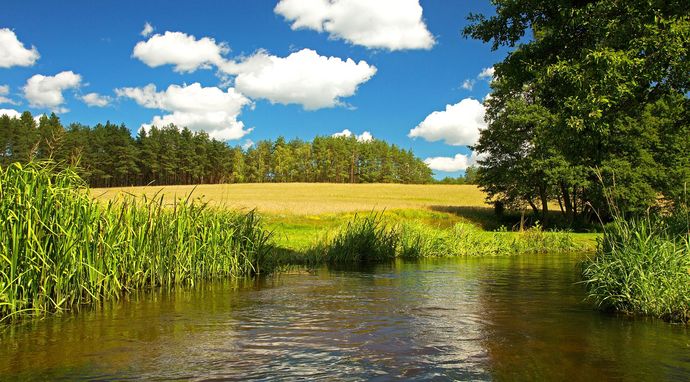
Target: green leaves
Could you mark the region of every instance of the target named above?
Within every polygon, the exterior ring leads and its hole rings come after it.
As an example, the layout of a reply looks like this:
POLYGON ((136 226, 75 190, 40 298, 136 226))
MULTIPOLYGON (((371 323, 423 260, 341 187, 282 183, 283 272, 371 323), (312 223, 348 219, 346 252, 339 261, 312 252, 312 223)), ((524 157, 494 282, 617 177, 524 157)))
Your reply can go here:
POLYGON ((487 104, 490 126, 483 132, 477 149, 497 158, 487 163, 479 182, 494 196, 508 202, 521 199, 528 203, 546 188, 549 199, 571 200, 575 194, 581 199, 572 201, 588 207, 579 211, 589 215, 592 209, 602 212, 607 210, 601 185, 596 179, 595 168, 607 168, 607 176, 627 180, 618 184, 620 199, 630 212, 641 211, 656 204, 659 195, 678 203, 678 190, 686 181, 682 165, 687 167, 690 151, 675 151, 675 161, 656 142, 674 142, 682 147, 687 140, 688 110, 687 95, 690 90, 690 3, 686 1, 596 1, 562 2, 531 0, 495 0, 496 15, 491 17, 471 17, 472 24, 465 31, 465 35, 494 42, 494 48, 502 45, 514 47, 504 61, 495 65, 497 80, 492 83, 494 91, 487 104), (529 174, 538 174, 540 165, 525 152, 542 146, 541 154, 565 161, 564 166, 584 168, 580 179, 550 177, 544 173, 533 179, 529 174), (522 102, 528 107, 541 106, 550 117, 549 123, 542 123, 525 108, 511 108, 511 102, 522 102), (658 124, 648 113, 660 104, 666 104, 665 114, 655 116, 673 120, 658 124), (676 184, 660 183, 658 174, 675 174, 676 184), (509 165, 502 158, 521 158, 509 165), (531 30, 534 36, 528 41, 522 36, 531 30), (675 125, 676 131, 664 126, 675 125), (507 170, 514 175, 502 175, 507 170))

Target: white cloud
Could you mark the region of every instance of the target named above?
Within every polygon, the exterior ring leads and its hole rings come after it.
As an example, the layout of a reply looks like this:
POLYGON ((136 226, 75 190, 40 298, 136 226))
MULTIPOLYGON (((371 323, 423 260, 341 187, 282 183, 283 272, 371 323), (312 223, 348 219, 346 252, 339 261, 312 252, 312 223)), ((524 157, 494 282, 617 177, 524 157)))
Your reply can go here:
POLYGON ((0 109, 0 116, 6 115, 10 117, 11 118, 20 118, 21 115, 22 114, 17 111, 12 109, 0 109))
POLYGON ((364 61, 356 62, 349 58, 344 61, 337 57, 320 56, 315 50, 304 49, 283 58, 260 51, 240 62, 227 62, 222 69, 227 73, 236 75, 234 88, 250 97, 266 99, 273 103, 290 104, 299 104, 308 110, 332 107, 342 105, 340 98, 354 95, 359 85, 367 81, 376 73, 377 69, 364 61))
POLYGON ((474 80, 467 79, 462 83, 461 87, 466 90, 470 90, 471 91, 473 89, 475 82, 474 80))
POLYGON ((62 92, 65 90, 79 87, 81 82, 81 76, 71 71, 64 71, 54 76, 45 76, 37 74, 28 79, 26 84, 23 88, 25 98, 29 101, 30 106, 40 108, 48 108, 56 112, 66 112, 69 110, 60 106, 65 102, 62 92))
POLYGON ((491 80, 493 77, 495 73, 495 71, 494 67, 490 67, 488 68, 484 68, 480 73, 478 76, 479 79, 486 79, 491 80))
POLYGON ((149 37, 147 36, 151 35, 154 30, 154 27, 148 22, 146 22, 141 32, 140 31, 140 35, 144 37, 149 37))
POLYGON ((8 68, 14 66, 32 66, 40 57, 40 56, 37 50, 33 45, 30 49, 25 48, 22 42, 19 41, 14 31, 7 28, 2 28, 0 31, 0 68, 8 68))
POLYGON ((350 137, 354 134, 348 129, 344 129, 343 131, 332 134, 332 137, 350 137))
POLYGON ((454 172, 464 170, 469 166, 469 158, 465 155, 461 154, 457 154, 453 157, 431 157, 424 160, 425 163, 433 170, 441 171, 446 172, 454 172))
POLYGON ((250 139, 246 139, 242 144, 241 147, 243 150, 247 150, 253 146, 255 145, 255 143, 254 141, 250 139))
POLYGON ((356 137, 357 141, 362 142, 371 142, 373 139, 373 137, 371 133, 367 131, 364 131, 364 132, 356 137))
POLYGON ((483 154, 478 154, 474 150, 469 157, 463 154, 457 154, 453 157, 431 157, 424 160, 425 163, 433 170, 447 172, 465 171, 468 167, 478 165, 477 161, 487 157, 483 154))
MULTIPOLYGON (((363 133, 355 136, 356 140, 360 142, 370 142, 374 139, 372 134, 368 131, 364 131, 363 133)), ((354 134, 348 129, 344 129, 343 131, 332 134, 332 137, 352 137, 354 134)))
POLYGON ((6 97, 5 96, 9 94, 10 89, 9 85, 0 85, 0 104, 17 104, 16 102, 6 97))
POLYGON ((100 95, 97 93, 93 92, 85 95, 81 97, 82 101, 86 103, 90 107, 94 106, 97 107, 104 107, 109 105, 112 100, 111 97, 107 96, 100 95))
POLYGON ((483 104, 476 100, 467 98, 454 105, 447 105, 445 111, 435 111, 430 114, 417 126, 410 131, 408 136, 412 138, 420 137, 432 142, 443 140, 448 144, 453 145, 472 145, 476 143, 479 137, 480 131, 486 127, 486 122, 484 121, 485 111, 483 104))
POLYGON ((209 68, 213 65, 219 66, 224 62, 223 55, 230 51, 226 43, 217 43, 213 38, 205 37, 197 40, 194 36, 179 32, 166 31, 163 35, 156 34, 146 41, 141 41, 135 45, 132 56, 140 60, 150 67, 156 67, 169 64, 174 66, 174 72, 193 72, 200 68, 209 68))
POLYGON ((310 29, 320 32, 327 32, 332 39, 343 39, 352 44, 360 45, 369 48, 378 48, 391 50, 420 49, 430 49, 435 43, 434 38, 428 30, 422 16, 423 10, 418 0, 281 0, 274 9, 275 13, 282 15, 287 21, 291 22, 291 29, 310 29))
POLYGON ((205 131, 213 138, 223 140, 238 139, 249 133, 252 129, 245 129, 243 122, 236 120, 244 106, 252 102, 234 89, 230 88, 225 91, 216 87, 202 87, 198 82, 187 86, 171 85, 164 91, 158 92, 155 85, 150 84, 142 88, 122 88, 114 90, 119 97, 125 97, 133 99, 140 105, 147 108, 163 110, 171 113, 161 116, 155 116, 150 124, 143 124, 142 127, 146 129, 153 125, 161 127, 171 124, 181 127, 186 127, 194 131, 205 131))

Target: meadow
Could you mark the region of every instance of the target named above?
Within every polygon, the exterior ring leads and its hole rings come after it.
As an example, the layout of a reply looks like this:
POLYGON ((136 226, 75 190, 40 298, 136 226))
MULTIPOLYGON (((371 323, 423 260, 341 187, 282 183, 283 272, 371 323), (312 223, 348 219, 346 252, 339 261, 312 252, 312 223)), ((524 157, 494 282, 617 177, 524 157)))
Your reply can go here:
MULTIPOLYGON (((256 209, 263 217, 278 247, 296 251, 303 251, 320 244, 339 229, 357 217, 380 212, 389 223, 414 223, 436 230, 448 230, 460 223, 470 225, 478 235, 493 236, 494 231, 503 231, 502 236, 510 236, 520 229, 520 213, 509 213, 499 218, 485 200, 486 195, 475 185, 450 185, 430 184, 422 185, 386 184, 281 183, 253 183, 187 186, 162 186, 98 188, 92 190, 92 195, 99 201, 112 201, 131 196, 150 198, 162 195, 168 202, 180 198, 196 198, 210 206, 232 210, 248 211, 256 209)), ((572 238, 579 248, 589 251, 595 248, 597 233, 573 233, 572 238)), ((527 223, 536 223, 529 217, 527 223)))

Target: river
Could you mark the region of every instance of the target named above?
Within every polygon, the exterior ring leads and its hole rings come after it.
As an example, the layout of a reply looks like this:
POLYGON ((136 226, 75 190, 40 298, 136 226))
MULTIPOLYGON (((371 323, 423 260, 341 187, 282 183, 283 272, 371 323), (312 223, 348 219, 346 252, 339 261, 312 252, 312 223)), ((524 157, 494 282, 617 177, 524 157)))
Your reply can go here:
POLYGON ((632 381, 690 380, 690 331, 687 326, 670 324, 654 319, 636 319, 597 312, 585 300, 584 287, 578 283, 578 256, 562 254, 493 258, 459 258, 397 263, 357 269, 321 269, 314 272, 292 272, 265 278, 203 284, 170 292, 147 292, 101 307, 2 328, 0 334, 0 380, 229 380, 266 379, 385 380, 549 380, 588 381, 609 380, 632 381))

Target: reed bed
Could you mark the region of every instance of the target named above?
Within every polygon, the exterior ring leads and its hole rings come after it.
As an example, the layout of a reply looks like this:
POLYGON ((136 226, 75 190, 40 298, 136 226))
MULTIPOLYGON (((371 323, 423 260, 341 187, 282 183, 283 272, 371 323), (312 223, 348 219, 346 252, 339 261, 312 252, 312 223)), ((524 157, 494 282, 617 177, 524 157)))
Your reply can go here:
POLYGON ((178 285, 192 285, 195 281, 243 276, 260 272, 272 249, 270 233, 264 229, 259 216, 253 212, 242 214, 212 208, 189 199, 175 199, 166 204, 163 197, 139 198, 124 196, 116 201, 101 203, 94 201, 86 185, 72 169, 58 170, 49 164, 14 165, 0 170, 0 322, 25 316, 57 312, 116 298, 131 290, 178 285))
POLYGON ((329 263, 333 264, 371 262, 378 262, 400 258, 412 259, 416 258, 466 256, 501 256, 534 253, 563 252, 573 252, 580 249, 573 241, 570 233, 562 231, 546 232, 538 225, 522 232, 514 233, 505 231, 499 232, 486 232, 471 224, 459 223, 449 229, 434 228, 422 223, 387 221, 382 213, 372 213, 366 216, 355 216, 352 221, 307 251, 306 262, 310 264, 329 263))
POLYGON ((612 223, 607 225, 603 238, 599 243, 596 255, 585 262, 583 269, 583 278, 587 288, 589 297, 599 309, 639 315, 656 316, 669 321, 682 322, 690 322, 690 235, 686 213, 677 213, 667 218, 649 216, 641 219, 625 220, 619 217, 612 223))

